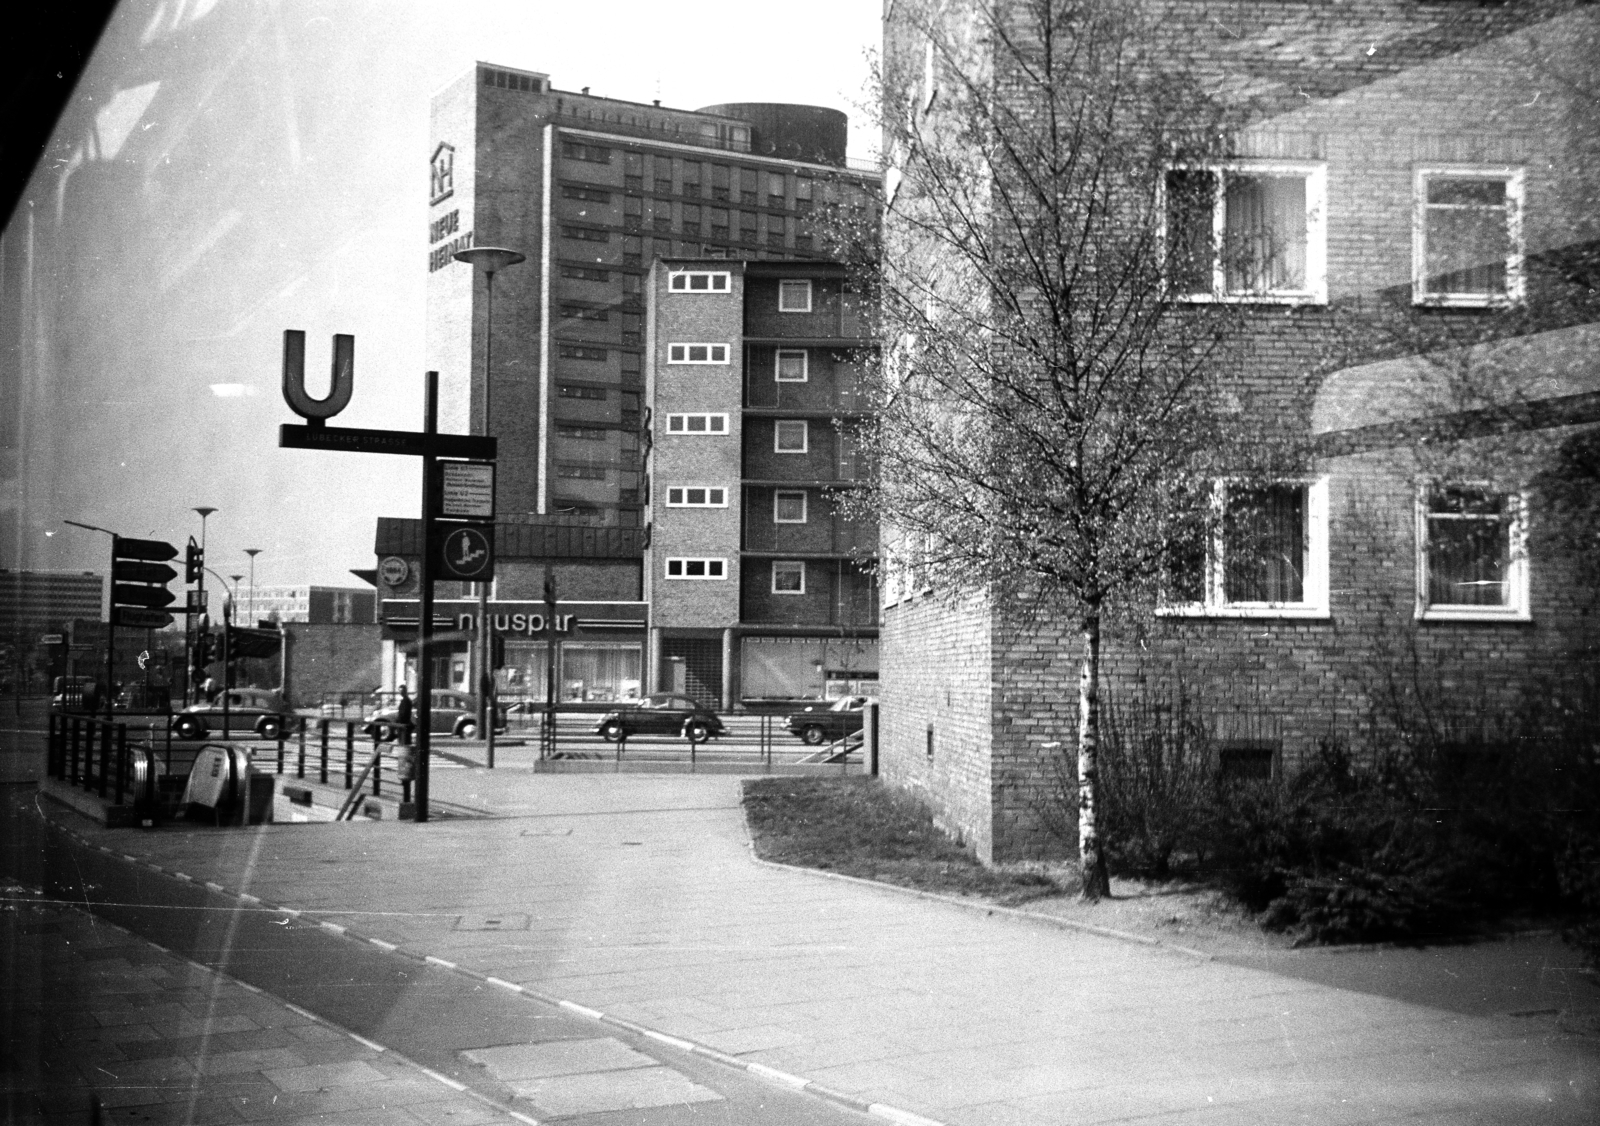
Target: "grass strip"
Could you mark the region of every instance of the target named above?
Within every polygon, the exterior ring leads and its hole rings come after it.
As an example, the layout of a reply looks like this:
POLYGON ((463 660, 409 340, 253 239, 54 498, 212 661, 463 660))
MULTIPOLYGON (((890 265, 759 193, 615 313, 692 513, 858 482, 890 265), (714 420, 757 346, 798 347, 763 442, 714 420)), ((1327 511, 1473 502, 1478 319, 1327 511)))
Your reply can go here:
POLYGON ((743 805, 757 855, 764 860, 831 871, 924 891, 981 898, 1008 906, 1059 893, 1066 889, 1046 874, 1029 871, 985 868, 955 840, 935 825, 931 812, 917 798, 867 777, 812 778, 775 776, 744 781, 743 805))

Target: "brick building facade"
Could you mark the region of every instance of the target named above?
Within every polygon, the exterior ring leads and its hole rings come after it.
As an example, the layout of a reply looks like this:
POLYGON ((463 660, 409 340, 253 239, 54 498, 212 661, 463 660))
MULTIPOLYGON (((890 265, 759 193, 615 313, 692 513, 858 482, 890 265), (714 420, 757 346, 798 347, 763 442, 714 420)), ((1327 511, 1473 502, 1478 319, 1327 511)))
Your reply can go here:
MULTIPOLYGON (((1241 426, 1289 436, 1312 452, 1276 497, 1286 565, 1247 573, 1213 539, 1194 589, 1106 637, 1104 692, 1112 699, 1183 696, 1197 707, 1221 752, 1251 770, 1285 772, 1331 739, 1353 744, 1374 736, 1397 708, 1430 709, 1445 730, 1485 733, 1523 698, 1597 656, 1593 595, 1541 516, 1541 475, 1600 421, 1600 378, 1590 273, 1596 128, 1586 52, 1597 42, 1593 12, 1568 4, 1477 5, 1375 0, 1338 4, 1196 3, 1164 4, 1163 35, 1246 112, 1212 184, 1219 232, 1232 230, 1236 184, 1284 193, 1295 219, 1293 281, 1235 295, 1225 263, 1216 265, 1217 294, 1248 306, 1241 361, 1224 382, 1241 426)), ((882 685, 885 777, 926 795, 945 824, 991 861, 1060 849, 1040 815, 1060 777, 1053 745, 1073 746, 1080 641, 1073 622, 1019 619, 991 601, 891 581, 885 594, 882 685)), ((887 49, 920 49, 890 18, 887 49)), ((1231 515, 1227 482, 1219 482, 1215 504, 1231 515)))

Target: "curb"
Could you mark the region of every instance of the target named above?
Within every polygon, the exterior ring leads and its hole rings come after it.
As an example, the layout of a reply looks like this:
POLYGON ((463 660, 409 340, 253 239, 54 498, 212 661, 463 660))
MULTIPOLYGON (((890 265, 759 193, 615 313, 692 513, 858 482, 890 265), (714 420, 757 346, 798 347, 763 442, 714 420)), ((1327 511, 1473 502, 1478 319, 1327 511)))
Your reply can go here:
MULTIPOLYGON (((531 988, 473 970, 434 955, 413 951, 374 937, 363 935, 330 921, 316 920, 317 927, 329 934, 426 965, 432 965, 476 982, 489 984, 580 1016, 633 1033, 656 1042, 746 1073, 775 1086, 806 1092, 829 1102, 904 1126, 944 1126, 948 1124, 888 1104, 867 1102, 807 1078, 734 1056, 693 1040, 673 1035, 531 988)), ((85 847, 178 881, 196 883, 195 878, 95 842, 76 831, 39 814, 47 824, 85 847)), ((204 881, 205 889, 235 899, 242 908, 281 914, 291 919, 342 912, 299 909, 267 902, 246 893, 231 891, 216 883, 204 881)), ((541 1126, 535 1119, 505 1106, 419 1064, 405 1060, 427 1076, 532 1126, 541 1126)), ((279 1000, 293 1011, 342 1032, 364 1044, 390 1052, 321 1017, 279 1000)), ((200 963, 191 963, 256 994, 265 992, 200 963)), ((152 943, 149 944, 185 961, 191 961, 152 943)), ((393 1052, 395 1059, 406 1058, 393 1052)))

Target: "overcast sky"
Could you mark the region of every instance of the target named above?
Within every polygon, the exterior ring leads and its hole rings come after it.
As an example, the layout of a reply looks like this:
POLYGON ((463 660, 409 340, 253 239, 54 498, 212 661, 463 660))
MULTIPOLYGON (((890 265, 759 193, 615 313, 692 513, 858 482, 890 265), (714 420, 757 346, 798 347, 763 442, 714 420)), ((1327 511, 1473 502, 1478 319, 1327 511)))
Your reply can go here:
POLYGON ((375 517, 417 515, 420 468, 411 458, 278 450, 277 424, 293 420, 278 391, 282 329, 308 331, 308 370, 324 379, 331 333, 357 336, 355 396, 338 425, 420 429, 429 95, 479 59, 549 74, 555 87, 686 108, 737 101, 799 102, 835 107, 851 115, 851 157, 868 157, 873 142, 859 108, 880 9, 876 0, 815 0, 799 9, 770 9, 731 0, 596 4, 477 0, 138 0, 120 5, 4 238, 7 383, 21 388, 16 442, 3 464, 0 567, 105 570, 108 539, 61 525, 63 517, 181 544, 200 528, 191 506, 216 506, 208 525, 208 563, 221 574, 248 573, 247 547, 260 547, 256 583, 354 583, 349 568, 371 568, 375 517))

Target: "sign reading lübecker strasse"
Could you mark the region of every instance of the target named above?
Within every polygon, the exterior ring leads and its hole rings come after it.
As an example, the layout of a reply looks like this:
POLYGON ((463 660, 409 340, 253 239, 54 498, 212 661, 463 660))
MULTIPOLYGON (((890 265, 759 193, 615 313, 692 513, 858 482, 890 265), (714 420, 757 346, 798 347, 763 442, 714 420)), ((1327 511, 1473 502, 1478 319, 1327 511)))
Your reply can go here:
POLYGON ((472 519, 494 519, 494 464, 482 462, 442 461, 440 465, 442 495, 439 516, 472 519))

